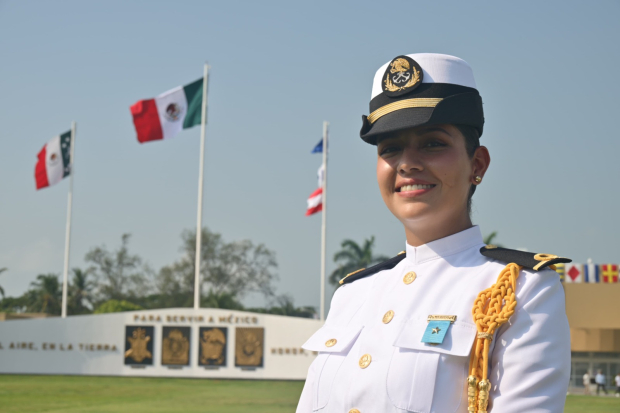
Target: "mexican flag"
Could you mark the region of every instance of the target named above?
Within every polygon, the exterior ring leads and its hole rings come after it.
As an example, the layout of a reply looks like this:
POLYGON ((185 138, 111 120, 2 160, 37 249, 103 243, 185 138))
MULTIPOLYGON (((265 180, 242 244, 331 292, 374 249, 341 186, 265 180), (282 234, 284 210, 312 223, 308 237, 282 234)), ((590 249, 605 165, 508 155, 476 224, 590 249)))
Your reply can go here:
POLYGON ((142 143, 152 141, 173 138, 182 130, 201 124, 203 77, 185 86, 180 86, 164 93, 153 99, 141 100, 134 104, 130 108, 137 134, 138 141, 142 143))
POLYGON ((57 183, 70 174, 71 170, 71 161, 70 157, 71 145, 71 130, 64 133, 51 139, 42 149, 37 155, 38 160, 35 166, 35 178, 37 190, 57 183))

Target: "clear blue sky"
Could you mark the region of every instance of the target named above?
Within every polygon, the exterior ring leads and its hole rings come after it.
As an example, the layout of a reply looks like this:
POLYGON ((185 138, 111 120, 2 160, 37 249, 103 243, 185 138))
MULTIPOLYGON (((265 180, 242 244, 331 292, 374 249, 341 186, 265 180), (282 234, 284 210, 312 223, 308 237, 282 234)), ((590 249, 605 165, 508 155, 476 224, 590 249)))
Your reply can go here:
POLYGON ((122 233, 132 233, 131 248, 156 269, 179 258, 181 230, 194 228, 196 216, 199 128, 184 131, 173 140, 138 145, 128 106, 200 77, 205 60, 212 65, 205 179, 204 223, 230 241, 247 238, 276 250, 279 265, 278 293, 292 293, 298 305, 318 305, 320 216, 304 217, 306 198, 315 188, 320 156, 309 154, 321 135, 323 119, 331 123, 328 249, 330 259, 345 237, 358 241, 375 234, 378 253, 392 255, 405 248, 404 230, 382 203, 375 180, 375 149, 358 138, 362 114, 367 114, 372 78, 377 68, 400 53, 435 52, 456 55, 471 63, 485 106, 486 124, 482 142, 490 148, 493 164, 474 198, 474 220, 485 232, 498 231, 500 244, 570 257, 577 261, 619 262, 620 147, 618 125, 620 86, 620 5, 617 1, 433 2, 403 1, 378 2, 166 1, 0 1, 0 180, 0 267, 9 267, 0 280, 8 295, 20 294, 40 272, 62 273, 67 182, 35 192, 33 173, 37 153, 49 138, 68 129, 72 120, 78 121, 73 231, 72 266, 84 266, 83 257, 91 247, 103 244, 116 249, 122 233))

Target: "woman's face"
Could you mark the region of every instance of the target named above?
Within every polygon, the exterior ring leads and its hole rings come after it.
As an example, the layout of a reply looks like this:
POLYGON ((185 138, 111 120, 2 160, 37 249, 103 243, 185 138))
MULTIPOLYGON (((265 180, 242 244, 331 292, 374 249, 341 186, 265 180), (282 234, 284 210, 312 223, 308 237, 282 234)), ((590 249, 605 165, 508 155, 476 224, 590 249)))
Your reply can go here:
POLYGON ((456 127, 451 125, 432 125, 410 129, 391 134, 380 140, 377 146, 378 151, 377 176, 380 189, 384 202, 393 214, 410 230, 418 228, 425 230, 432 226, 461 225, 471 224, 467 210, 467 201, 470 188, 476 175, 483 177, 490 161, 486 148, 480 146, 472 159, 467 154, 464 137, 456 127))

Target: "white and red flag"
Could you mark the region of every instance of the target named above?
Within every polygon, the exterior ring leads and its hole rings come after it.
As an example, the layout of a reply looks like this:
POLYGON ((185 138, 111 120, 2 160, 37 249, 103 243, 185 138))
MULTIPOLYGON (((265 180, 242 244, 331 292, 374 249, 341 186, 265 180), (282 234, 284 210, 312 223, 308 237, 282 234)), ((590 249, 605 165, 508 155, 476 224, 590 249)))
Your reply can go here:
POLYGON ((579 283, 583 282, 584 270, 582 264, 576 264, 570 263, 572 264, 565 264, 565 272, 564 283, 579 283))
POLYGON ((37 155, 38 160, 35 166, 35 172, 36 190, 56 184, 71 173, 71 130, 64 133, 51 139, 41 150, 37 155))
POLYGON ((313 192, 310 196, 307 201, 308 206, 307 207, 306 216, 309 216, 318 212, 322 211, 322 195, 323 189, 319 188, 313 192))
POLYGON ((186 85, 178 87, 168 91, 152 99, 140 100, 130 107, 137 134, 137 138, 140 143, 171 138, 177 135, 182 129, 186 129, 196 125, 200 125, 202 120, 203 78, 186 85))

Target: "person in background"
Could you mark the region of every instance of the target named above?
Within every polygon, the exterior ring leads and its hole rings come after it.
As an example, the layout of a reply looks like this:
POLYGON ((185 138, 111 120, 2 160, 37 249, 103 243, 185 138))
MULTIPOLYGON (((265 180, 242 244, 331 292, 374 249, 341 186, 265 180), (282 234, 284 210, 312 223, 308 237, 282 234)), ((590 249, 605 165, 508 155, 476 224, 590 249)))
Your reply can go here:
POLYGON ((599 392, 602 387, 604 393, 607 394, 606 385, 606 379, 605 375, 602 374, 602 370, 598 369, 595 379, 597 386, 596 394, 599 395, 599 392))
POLYGON ((584 394, 586 395, 590 395, 590 376, 589 371, 586 371, 586 372, 583 376, 584 394))
POLYGON ((615 382, 616 386, 615 397, 620 397, 620 371, 615 377, 615 382))

